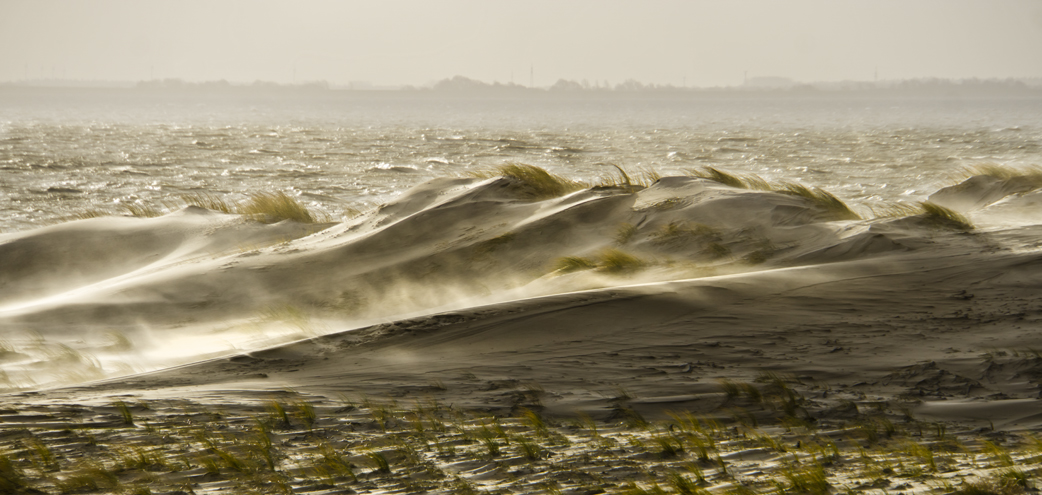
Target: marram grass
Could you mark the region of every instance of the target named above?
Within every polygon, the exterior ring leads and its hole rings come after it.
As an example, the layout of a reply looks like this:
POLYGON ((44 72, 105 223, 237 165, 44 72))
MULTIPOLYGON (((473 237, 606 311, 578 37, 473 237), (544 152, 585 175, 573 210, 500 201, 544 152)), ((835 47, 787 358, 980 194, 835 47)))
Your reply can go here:
POLYGON ((731 187, 740 188, 748 188, 748 185, 739 177, 712 167, 703 167, 702 169, 689 171, 690 175, 714 181, 731 187))
POLYGON ((181 195, 181 199, 185 204, 223 213, 230 214, 235 213, 234 205, 230 204, 218 196, 208 193, 196 193, 192 194, 181 195))
POLYGON ((971 222, 962 215, 950 209, 928 201, 918 203, 923 212, 924 217, 933 225, 958 230, 971 230, 974 228, 971 222))
POLYGON ((642 168, 637 175, 632 176, 622 167, 613 164, 612 166, 616 169, 616 173, 612 175, 602 178, 598 184, 599 187, 604 187, 621 188, 631 192, 641 190, 649 187, 661 178, 660 174, 652 168, 642 168))
POLYGON ((285 220, 290 220, 302 223, 316 223, 317 219, 306 207, 293 198, 280 191, 272 193, 268 192, 254 193, 245 201, 237 206, 236 211, 240 214, 264 223, 274 223, 285 220))
POLYGON ((987 176, 1002 180, 1012 180, 1010 179, 1022 180, 1038 188, 1042 186, 1042 167, 1037 166, 1017 167, 994 164, 981 164, 964 168, 963 170, 956 175, 956 179, 961 181, 974 176, 987 176))
POLYGON ((872 211, 875 218, 899 218, 917 216, 922 217, 930 226, 958 230, 974 230, 974 225, 967 218, 955 211, 946 207, 927 201, 914 204, 902 203, 893 203, 873 208, 872 211))
POLYGON ((801 197, 807 200, 815 206, 823 210, 832 218, 836 220, 859 220, 861 217, 853 211, 841 200, 827 191, 816 187, 812 188, 800 184, 792 183, 783 183, 777 191, 787 194, 801 197))
MULTIPOLYGON (((261 192, 252 194, 243 202, 236 204, 230 203, 213 194, 205 193, 182 195, 179 201, 160 201, 165 210, 152 204, 142 203, 122 203, 118 206, 129 216, 145 218, 160 217, 168 210, 173 210, 185 205, 199 207, 228 214, 239 214, 263 223, 274 223, 285 220, 290 220, 302 223, 323 223, 331 221, 328 216, 315 213, 292 197, 282 192, 261 192)), ((88 219, 116 215, 113 213, 99 209, 92 208, 70 214, 66 219, 75 220, 88 219)))
MULTIPOLYGON (((308 416, 267 415, 264 404, 245 401, 235 413, 214 414, 214 404, 187 401, 174 408, 164 401, 142 402, 139 427, 114 420, 112 425, 70 429, 67 421, 44 423, 0 437, 0 493, 189 493, 211 486, 231 487, 233 493, 301 493, 325 491, 334 485, 338 491, 418 493, 477 493, 477 486, 494 486, 497 493, 676 493, 680 494, 881 493, 883 487, 911 493, 1018 494, 1031 492, 1040 472, 1039 437, 1027 431, 1006 432, 1000 447, 978 429, 957 428, 958 434, 911 418, 890 422, 883 408, 845 419, 804 420, 805 411, 785 412, 777 400, 791 396, 801 408, 807 400, 794 391, 769 383, 731 383, 733 391, 709 417, 677 410, 665 421, 645 420, 621 398, 616 413, 607 419, 546 417, 522 405, 502 414, 464 410, 429 398, 417 402, 366 399, 346 406, 319 398, 286 398, 290 403, 307 404, 308 416), (491 465, 494 469, 462 469, 458 467, 491 465), (754 413, 762 419, 758 426, 749 422, 754 413)), ((66 417, 70 412, 59 404, 36 406, 54 417, 66 417)), ((107 415, 106 406, 95 406, 94 415, 107 415)))
POLYGON ((820 188, 806 186, 798 183, 788 182, 771 183, 757 175, 738 176, 712 167, 704 167, 699 170, 688 170, 689 175, 709 180, 735 188, 780 192, 781 193, 804 198, 814 206, 824 211, 832 220, 857 220, 862 218, 847 206, 844 202, 834 195, 820 188))
POLYGON ((573 256, 563 257, 556 260, 553 265, 553 270, 560 274, 588 270, 594 270, 605 273, 614 274, 624 274, 639 270, 648 266, 648 262, 633 255, 617 249, 610 248, 601 252, 592 258, 573 256))
POLYGON ((474 172, 473 176, 479 178, 506 177, 518 181, 522 186, 527 199, 536 200, 543 200, 561 196, 589 187, 584 183, 566 178, 551 173, 540 167, 524 164, 513 163, 501 165, 490 171, 474 172))

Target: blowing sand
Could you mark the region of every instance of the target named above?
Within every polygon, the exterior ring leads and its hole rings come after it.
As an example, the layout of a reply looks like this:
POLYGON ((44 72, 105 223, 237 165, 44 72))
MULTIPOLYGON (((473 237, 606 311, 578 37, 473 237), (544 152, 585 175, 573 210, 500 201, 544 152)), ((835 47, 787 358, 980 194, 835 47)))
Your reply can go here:
POLYGON ((535 202, 530 184, 509 177, 433 180, 381 208, 335 225, 264 224, 192 207, 157 218, 104 218, 76 221, 0 237, 0 325, 10 330, 0 353, 9 392, 0 398, 0 472, 12 472, 10 490, 184 493, 296 492, 607 491, 739 492, 860 490, 919 492, 976 489, 1013 492, 1029 487, 1039 459, 1027 444, 1042 422, 1041 257, 1034 192, 985 181, 936 193, 933 202, 958 208, 977 226, 907 207, 901 215, 858 220, 822 200, 785 191, 738 188, 697 177, 664 177, 648 187, 594 187, 535 202), (76 488, 77 475, 96 480, 76 488))

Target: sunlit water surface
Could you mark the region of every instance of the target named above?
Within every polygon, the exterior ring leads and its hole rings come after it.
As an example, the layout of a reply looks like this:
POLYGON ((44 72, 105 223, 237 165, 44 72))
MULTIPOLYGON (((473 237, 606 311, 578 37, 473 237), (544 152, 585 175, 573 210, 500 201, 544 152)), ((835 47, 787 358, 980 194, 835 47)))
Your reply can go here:
POLYGON ((614 164, 634 172, 651 168, 664 175, 705 166, 822 187, 863 209, 885 202, 921 200, 968 166, 991 163, 1019 166, 1042 164, 1042 99, 940 99, 926 100, 842 97, 624 97, 464 98, 418 93, 225 94, 149 94, 134 90, 23 90, 0 89, 0 232, 12 232, 50 224, 90 209, 124 213, 123 204, 150 205, 168 209, 184 194, 213 193, 235 202, 256 191, 284 191, 333 216, 377 205, 432 177, 463 175, 512 161, 537 165, 566 176, 595 182, 615 172, 614 164))

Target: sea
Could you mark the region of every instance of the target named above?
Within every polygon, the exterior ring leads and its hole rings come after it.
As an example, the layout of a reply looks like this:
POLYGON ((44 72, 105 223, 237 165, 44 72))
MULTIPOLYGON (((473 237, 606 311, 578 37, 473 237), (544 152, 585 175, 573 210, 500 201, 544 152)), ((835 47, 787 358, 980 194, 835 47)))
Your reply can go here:
POLYGON ((894 202, 916 202, 965 176, 967 170, 979 165, 1042 166, 1042 97, 868 96, 840 92, 807 95, 728 92, 680 94, 600 93, 497 95, 444 94, 432 91, 228 91, 215 93, 140 90, 133 88, 40 88, 0 87, 0 233, 20 232, 65 221, 89 211, 126 215, 128 205, 173 210, 184 195, 212 194, 234 203, 253 193, 282 191, 335 218, 382 204, 411 187, 436 177, 465 176, 511 162, 537 165, 557 174, 595 184, 617 174, 617 166, 630 173, 682 174, 705 167, 822 187, 861 211, 894 202))

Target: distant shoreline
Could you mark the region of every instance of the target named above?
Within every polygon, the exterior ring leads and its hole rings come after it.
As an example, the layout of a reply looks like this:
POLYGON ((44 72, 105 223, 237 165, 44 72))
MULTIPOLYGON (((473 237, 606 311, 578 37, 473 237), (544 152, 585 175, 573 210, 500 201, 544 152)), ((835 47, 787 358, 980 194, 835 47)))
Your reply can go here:
POLYGON ((842 90, 823 90, 811 88, 773 89, 749 89, 743 88, 652 90, 626 91, 602 90, 555 91, 543 89, 501 90, 479 90, 389 89, 367 90, 333 88, 319 89, 293 87, 257 88, 246 86, 235 86, 220 89, 202 88, 73 87, 0 84, 0 95, 46 96, 51 95, 89 95, 175 97, 249 97, 311 99, 341 98, 354 99, 389 99, 412 98, 428 100, 571 100, 588 101, 619 100, 661 100, 796 99, 827 100, 833 99, 900 100, 1003 99, 1042 99, 1042 90, 1029 87, 998 89, 953 86, 943 87, 850 89, 842 90))
POLYGON ((274 95, 313 96, 348 95, 413 97, 497 99, 667 99, 740 98, 916 98, 937 99, 960 98, 1042 98, 1042 79, 921 79, 871 82, 855 81, 803 83, 780 78, 755 78, 743 85, 722 87, 683 87, 647 84, 632 80, 614 85, 560 80, 551 86, 531 87, 508 83, 488 83, 457 76, 426 87, 402 86, 375 86, 368 83, 353 83, 346 85, 334 85, 324 81, 284 84, 263 81, 241 84, 224 81, 188 82, 177 79, 132 82, 126 81, 92 81, 36 80, 0 83, 0 91, 7 92, 17 91, 43 93, 118 93, 188 95, 274 95))

